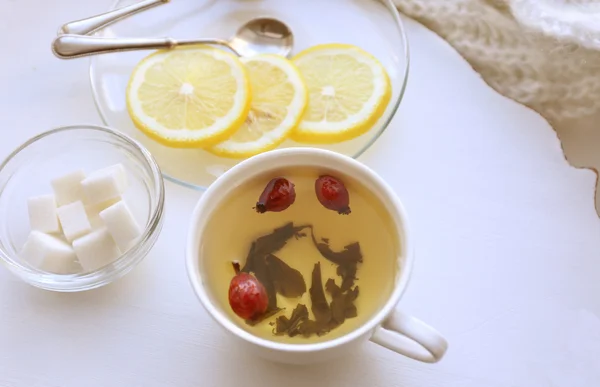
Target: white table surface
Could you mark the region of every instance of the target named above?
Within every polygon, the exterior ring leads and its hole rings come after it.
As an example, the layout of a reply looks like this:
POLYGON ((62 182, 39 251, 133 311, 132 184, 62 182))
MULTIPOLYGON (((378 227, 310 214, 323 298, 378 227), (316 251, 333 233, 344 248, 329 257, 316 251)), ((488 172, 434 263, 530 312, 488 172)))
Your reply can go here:
MULTIPOLYGON (((550 126, 535 113, 494 93, 450 46, 418 24, 406 20, 413 57, 406 97, 392 126, 361 160, 386 177, 404 202, 412 219, 417 247, 417 261, 411 285, 399 306, 435 326, 447 336, 451 346, 443 361, 434 365, 419 364, 368 342, 360 351, 333 363, 304 367, 283 366, 244 356, 206 314, 194 296, 184 271, 184 243, 189 213, 201 194, 167 182, 167 212, 164 230, 154 249, 142 264, 128 276, 103 289, 77 294, 59 294, 39 290, 22 283, 5 270, 0 271, 0 387, 60 386, 89 387, 100 386, 283 386, 538 387, 592 387, 600 384, 600 222, 593 208, 594 173, 570 167, 563 157, 559 141, 550 126)), ((48 44, 61 23, 105 10, 112 0, 85 1, 77 0, 0 0, 0 158, 33 134, 66 123, 100 123, 90 93, 87 60, 61 61, 52 56, 48 44)))

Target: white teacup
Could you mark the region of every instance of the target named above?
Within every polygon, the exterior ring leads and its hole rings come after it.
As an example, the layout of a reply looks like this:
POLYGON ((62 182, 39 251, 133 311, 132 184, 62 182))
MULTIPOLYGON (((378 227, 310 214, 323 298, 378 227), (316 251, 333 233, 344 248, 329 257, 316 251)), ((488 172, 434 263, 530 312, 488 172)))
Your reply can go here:
POLYGON ((188 237, 186 256, 188 276, 197 295, 204 307, 217 322, 238 339, 240 343, 258 355, 273 361, 296 364, 306 364, 330 359, 339 355, 350 353, 358 345, 367 340, 414 359, 431 363, 439 361, 447 350, 447 342, 436 330, 424 323, 395 309, 408 284, 413 262, 413 247, 407 215, 403 206, 391 188, 373 171, 356 160, 333 152, 311 148, 288 148, 264 153, 243 161, 219 177, 202 196, 193 212, 188 237), (225 313, 220 309, 202 279, 201 272, 204 259, 211 259, 200 254, 201 239, 209 219, 221 203, 223 192, 265 173, 290 167, 316 167, 328 173, 352 176, 372 192, 388 210, 399 233, 401 251, 398 260, 399 270, 393 291, 381 309, 368 320, 365 324, 345 335, 328 341, 311 344, 288 344, 267 340, 253 335, 240 327, 225 313))

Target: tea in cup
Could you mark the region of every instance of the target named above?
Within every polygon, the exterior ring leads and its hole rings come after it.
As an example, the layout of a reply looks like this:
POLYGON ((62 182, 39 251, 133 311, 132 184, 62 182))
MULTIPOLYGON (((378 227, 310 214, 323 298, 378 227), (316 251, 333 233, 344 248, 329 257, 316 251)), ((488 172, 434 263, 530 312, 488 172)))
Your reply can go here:
POLYGON ((290 148, 265 153, 251 158, 230 169, 213 183, 200 200, 192 216, 187 249, 187 269, 192 285, 202 304, 216 321, 240 340, 246 347, 269 359, 281 362, 301 364, 329 359, 368 339, 404 355, 427 362, 437 362, 446 352, 447 343, 439 333, 419 320, 396 311, 395 307, 406 287, 412 266, 412 245, 407 217, 402 205, 389 186, 375 173, 357 161, 333 152, 309 148, 290 148))

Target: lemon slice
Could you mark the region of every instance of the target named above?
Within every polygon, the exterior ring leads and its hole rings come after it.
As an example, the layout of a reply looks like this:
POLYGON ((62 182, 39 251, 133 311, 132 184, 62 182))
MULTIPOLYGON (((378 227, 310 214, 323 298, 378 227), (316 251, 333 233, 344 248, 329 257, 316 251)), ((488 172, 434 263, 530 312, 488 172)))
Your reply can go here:
POLYGON ((347 140, 358 136, 369 130, 383 114, 391 98, 391 85, 386 70, 376 58, 356 46, 344 44, 323 44, 304 50, 294 57, 293 61, 301 73, 309 92, 309 102, 304 117, 292 135, 293 139, 300 142, 331 143, 347 140))
POLYGON ((206 150, 221 156, 238 158, 251 156, 274 148, 284 141, 300 122, 308 101, 308 94, 300 73, 292 63, 283 57, 267 54, 241 59, 248 71, 252 92, 252 101, 250 111, 243 125, 228 139, 206 150))
POLYGON ((250 87, 246 71, 242 63, 233 54, 208 46, 195 46, 180 49, 162 50, 148 56, 137 65, 130 79, 127 91, 127 104, 129 113, 135 125, 148 136, 168 146, 177 147, 200 147, 209 146, 223 140, 240 127, 246 118, 250 105, 250 87))

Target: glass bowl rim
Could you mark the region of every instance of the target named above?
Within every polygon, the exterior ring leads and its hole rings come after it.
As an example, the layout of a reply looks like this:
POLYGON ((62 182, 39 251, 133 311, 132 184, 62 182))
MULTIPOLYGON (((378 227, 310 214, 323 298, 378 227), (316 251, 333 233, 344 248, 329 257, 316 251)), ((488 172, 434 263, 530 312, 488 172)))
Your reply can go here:
MULTIPOLYGON (((357 159, 373 145, 381 136, 386 130, 397 113, 404 96, 408 80, 410 64, 410 55, 409 44, 406 32, 406 27, 400 16, 399 12, 392 0, 378 0, 384 4, 394 20, 399 33, 403 48, 403 58, 405 63, 404 70, 401 75, 402 82, 399 93, 396 99, 391 101, 392 109, 389 115, 377 130, 373 137, 356 152, 350 155, 353 159, 357 159)), ((96 56, 91 56, 88 74, 94 103, 97 112, 104 125, 111 126, 107 119, 107 115, 102 108, 100 102, 101 97, 94 81, 96 69, 96 56)), ((202 192, 206 190, 208 186, 194 184, 175 177, 167 173, 163 173, 163 178, 181 186, 202 192)), ((108 11, 115 10, 123 0, 114 0, 108 11)), ((102 36, 102 29, 95 34, 102 36)), ((315 143, 314 147, 319 147, 315 143)))
MULTIPOLYGON (((0 176, 4 173, 6 166, 30 146, 52 135, 71 131, 88 130, 96 131, 117 139, 131 146, 142 155, 142 161, 138 163, 149 173, 154 183, 149 195, 155 198, 156 204, 151 207, 151 212, 147 223, 138 242, 116 260, 110 264, 90 272, 78 274, 56 274, 48 273, 50 280, 39 280, 46 275, 10 260, 14 255, 5 250, 4 245, 0 242, 0 262, 21 279, 33 286, 47 290, 65 292, 74 292, 88 290, 103 286, 125 275, 145 258, 149 249, 153 246, 162 228, 164 210, 165 194, 164 182, 160 168, 148 150, 136 140, 117 130, 104 126, 85 124, 75 124, 54 128, 40 133, 32 137, 20 145, 0 162, 0 176)), ((5 184, 0 189, 0 196, 4 190, 5 184)))

